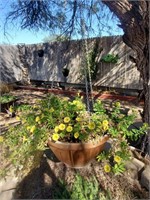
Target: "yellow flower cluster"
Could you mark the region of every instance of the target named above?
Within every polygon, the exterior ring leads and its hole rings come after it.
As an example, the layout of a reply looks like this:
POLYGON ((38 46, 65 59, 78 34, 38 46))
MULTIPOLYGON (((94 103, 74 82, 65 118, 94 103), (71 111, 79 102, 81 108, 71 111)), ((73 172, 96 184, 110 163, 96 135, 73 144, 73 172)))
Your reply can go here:
POLYGON ((76 105, 79 110, 82 110, 84 106, 83 107, 83 103, 77 100, 75 100, 71 103, 74 105, 76 105))
POLYGON ((33 126, 27 126, 26 130, 27 128, 28 132, 29 130, 31 134, 32 133, 35 131, 36 127, 35 125, 33 126))
MULTIPOLYGON (((54 131, 52 138, 55 142, 56 141, 58 140, 60 136, 59 135, 59 131, 65 131, 69 133, 73 132, 73 126, 69 124, 68 126, 67 123, 69 123, 71 121, 70 117, 66 117, 63 119, 64 123, 62 123, 57 126, 55 126, 54 131)), ((94 122, 90 122, 88 126, 90 130, 93 130, 95 128, 95 124, 94 122)), ((77 139, 79 137, 79 133, 77 132, 76 131, 73 135, 75 136, 73 137, 77 139)), ((77 121, 81 121, 82 119, 78 117, 76 119, 77 121)))

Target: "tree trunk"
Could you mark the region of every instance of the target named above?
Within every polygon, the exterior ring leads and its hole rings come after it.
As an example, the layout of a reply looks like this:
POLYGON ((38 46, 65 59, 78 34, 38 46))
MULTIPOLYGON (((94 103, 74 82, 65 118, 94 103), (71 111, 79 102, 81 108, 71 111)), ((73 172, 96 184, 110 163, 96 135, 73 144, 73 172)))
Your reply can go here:
MULTIPOLYGON (((119 25, 123 30, 124 31, 123 40, 127 45, 133 49, 136 55, 136 57, 131 59, 136 63, 136 65, 138 70, 143 81, 143 88, 144 104, 144 108, 143 112, 144 116, 143 120, 149 124, 150 126, 150 76, 149 55, 149 18, 150 2, 145 0, 137 1, 130 1, 126 0, 122 1, 108 1, 102 0, 103 3, 108 6, 111 11, 119 18, 121 25, 119 25)), ((147 139, 149 146, 150 144, 150 129, 148 135, 147 139)), ((147 152, 150 156, 150 148, 147 147, 147 152)))

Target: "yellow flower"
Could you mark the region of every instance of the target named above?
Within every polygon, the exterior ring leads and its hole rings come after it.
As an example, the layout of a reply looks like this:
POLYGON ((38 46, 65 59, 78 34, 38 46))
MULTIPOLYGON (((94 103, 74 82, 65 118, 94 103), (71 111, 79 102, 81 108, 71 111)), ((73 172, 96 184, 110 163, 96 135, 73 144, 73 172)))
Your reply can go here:
POLYGON ((59 126, 60 131, 61 130, 64 130, 66 126, 64 125, 66 124, 61 123, 59 126))
POLYGON ((121 104, 120 106, 120 102, 115 102, 115 106, 119 108, 120 108, 121 104))
POLYGON ((23 137, 23 143, 25 143, 28 139, 24 136, 23 137))
POLYGON ((73 100, 72 104, 77 105, 79 101, 75 100, 73 100))
POLYGON ((3 136, 0 136, 0 143, 2 143, 4 139, 3 136))
POLYGON ((79 109, 83 109, 83 105, 80 101, 77 105, 78 110, 79 109))
POLYGON ((29 131, 31 129, 30 125, 29 127, 28 125, 26 129, 29 131))
POLYGON ((108 130, 109 126, 108 128, 108 125, 103 125, 103 129, 104 131, 108 130))
POLYGON ((78 109, 82 109, 83 107, 83 105, 80 101, 76 100, 75 100, 71 103, 74 105, 76 105, 78 109))
POLYGON ((30 130, 31 134, 32 133, 35 131, 36 127, 34 126, 32 126, 30 130))
POLYGON ((20 120, 20 117, 18 116, 16 116, 16 120, 20 120))
POLYGON ((44 114, 42 114, 41 116, 42 120, 44 118, 44 114))
POLYGON ((37 122, 41 121, 40 120, 40 117, 38 115, 35 120, 37 122))
POLYGON ((50 108, 49 112, 50 110, 50 113, 54 112, 54 108, 52 108, 54 107, 50 108))
POLYGON ((108 125, 108 121, 107 120, 103 120, 102 125, 104 126, 108 125))
POLYGON ((69 117, 65 117, 64 120, 65 124, 66 123, 70 122, 70 118, 69 117))
POLYGON ((38 108, 38 105, 33 105, 34 110, 35 109, 38 108))
POLYGON ((78 91, 77 96, 80 97, 80 93, 78 91))
POLYGON ((66 129, 67 132, 71 132, 73 129, 73 127, 72 126, 68 126, 66 129))
POLYGON ((59 127, 57 125, 54 129, 55 132, 57 133, 59 131, 59 127))
POLYGON ((106 164, 104 167, 104 171, 108 173, 109 172, 111 171, 111 168, 109 164, 106 164))
POLYGON ((77 121, 79 122, 83 120, 79 117, 77 117, 76 120, 77 121))
POLYGON ((11 113, 15 111, 14 110, 13 106, 11 106, 10 105, 9 110, 11 113))
POLYGON ((26 121, 26 119, 23 119, 22 122, 23 125, 26 121))
POLYGON ((59 139, 59 135, 56 133, 54 133, 52 137, 53 140, 56 141, 59 139))
POLYGON ((75 133, 74 134, 74 138, 76 138, 76 140, 79 136, 79 133, 77 132, 75 133))
POLYGON ((117 156, 115 156, 114 159, 115 162, 120 163, 121 161, 121 157, 117 156))
POLYGON ((108 130, 109 126, 108 128, 108 121, 107 120, 103 120, 102 124, 103 128, 104 131, 108 130))
POLYGON ((95 123, 94 122, 90 122, 88 125, 88 127, 90 130, 94 130, 95 128, 95 123))

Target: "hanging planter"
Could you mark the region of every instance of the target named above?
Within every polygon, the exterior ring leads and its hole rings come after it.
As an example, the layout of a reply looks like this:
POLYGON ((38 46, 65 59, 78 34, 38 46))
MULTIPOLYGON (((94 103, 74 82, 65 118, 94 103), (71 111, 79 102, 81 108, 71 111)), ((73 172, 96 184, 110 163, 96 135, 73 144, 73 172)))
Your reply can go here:
POLYGON ((87 165, 92 159, 97 157, 98 161, 101 161, 105 171, 108 172, 112 171, 115 173, 121 173, 125 170, 124 166, 125 160, 130 159, 130 151, 129 146, 126 140, 127 136, 133 139, 137 137, 147 130, 147 124, 144 124, 138 131, 133 132, 127 128, 134 122, 135 117, 135 113, 128 115, 121 112, 120 103, 116 102, 112 103, 109 110, 104 107, 103 103, 99 100, 95 101, 93 105, 93 112, 89 112, 86 110, 86 106, 83 100, 79 95, 73 100, 61 96, 47 95, 47 97, 31 108, 18 116, 21 123, 12 129, 8 130, 6 134, 0 137, 0 143, 3 142, 3 148, 8 150, 5 160, 9 163, 13 163, 17 171, 22 165, 21 172, 25 169, 25 171, 38 166, 37 163, 40 163, 41 157, 44 153, 44 150, 48 147, 44 144, 48 144, 58 159, 63 162, 68 166, 75 168, 87 165), (110 140, 113 139, 113 144, 108 152, 102 151, 107 140, 109 135, 110 140), (19 151, 19 157, 17 156, 19 151))
POLYGON ((54 142, 50 139, 48 140, 48 144, 50 148, 58 159, 62 162, 66 164, 67 166, 75 168, 82 167, 86 166, 89 162, 97 156, 104 148, 106 141, 110 138, 106 135, 99 140, 99 141, 84 143, 76 143, 58 142, 54 142))

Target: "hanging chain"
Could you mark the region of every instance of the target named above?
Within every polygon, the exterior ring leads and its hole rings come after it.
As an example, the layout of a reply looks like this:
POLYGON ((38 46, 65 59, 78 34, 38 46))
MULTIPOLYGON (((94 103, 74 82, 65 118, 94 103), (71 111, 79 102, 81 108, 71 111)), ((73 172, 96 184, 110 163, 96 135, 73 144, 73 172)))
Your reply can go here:
MULTIPOLYGON (((87 66, 86 68, 87 63, 87 50, 89 50, 85 47, 87 46, 86 43, 86 42, 84 43, 82 51, 83 52, 86 52, 86 56, 84 53, 82 53, 82 59, 84 55, 84 57, 83 64, 85 77, 85 81, 86 95, 86 100, 87 110, 89 114, 90 112, 90 107, 89 94, 88 81, 87 76, 88 78, 87 74, 88 76, 87 71, 87 66)), ((86 41, 85 37, 84 38, 85 34, 85 25, 84 20, 81 19, 82 26, 81 28, 82 38, 82 42, 83 44, 83 40, 86 41)))
POLYGON ((85 50, 86 54, 87 66, 89 81, 89 84, 91 96, 91 109, 93 112, 93 106, 94 102, 93 97, 93 90, 92 83, 91 72, 89 59, 88 54, 88 43, 86 38, 85 40, 85 44, 86 52, 85 50))
MULTIPOLYGON (((85 65, 84 67, 85 80, 86 94, 86 102, 87 106, 87 110, 90 114, 90 105, 89 96, 88 85, 87 72, 85 65)), ((85 61, 84 64, 86 63, 85 61)))

